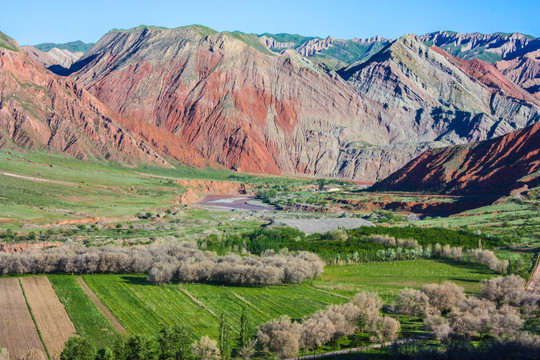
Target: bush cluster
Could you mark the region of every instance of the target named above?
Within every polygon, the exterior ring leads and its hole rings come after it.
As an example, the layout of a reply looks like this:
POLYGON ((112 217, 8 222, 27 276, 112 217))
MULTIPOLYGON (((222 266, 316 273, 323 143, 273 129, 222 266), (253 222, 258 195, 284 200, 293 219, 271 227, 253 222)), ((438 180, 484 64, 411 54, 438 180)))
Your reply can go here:
MULTIPOLYGON (((425 285, 421 290, 404 289, 400 292, 393 306, 397 313, 413 316, 423 317, 426 325, 436 336, 440 341, 445 342, 450 338, 472 340, 491 338, 492 339, 515 338, 531 335, 522 331, 526 320, 539 315, 540 309, 540 291, 525 292, 525 280, 518 276, 513 275, 506 277, 500 277, 482 282, 483 289, 479 297, 465 297, 463 289, 452 283, 425 285)), ((540 342, 540 337, 536 337, 536 342, 540 342)))
POLYGON ((268 322, 258 327, 257 338, 265 351, 274 353, 280 358, 296 356, 300 348, 312 350, 333 340, 354 334, 360 325, 362 331, 369 333, 372 341, 380 342, 396 340, 400 329, 400 322, 390 317, 381 315, 382 301, 378 294, 365 292, 357 294, 350 302, 343 305, 333 305, 310 316, 306 317, 300 322, 293 321, 286 316, 268 322))

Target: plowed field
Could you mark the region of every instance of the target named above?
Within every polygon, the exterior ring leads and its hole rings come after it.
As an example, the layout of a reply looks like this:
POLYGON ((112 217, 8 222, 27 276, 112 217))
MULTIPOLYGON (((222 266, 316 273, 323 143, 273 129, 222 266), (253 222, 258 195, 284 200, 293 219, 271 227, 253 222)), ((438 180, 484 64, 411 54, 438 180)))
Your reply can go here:
POLYGON ((64 347, 65 343, 69 337, 75 335, 76 330, 67 313, 63 305, 59 300, 49 280, 46 276, 33 276, 31 277, 25 277, 21 278, 21 283, 25 292, 27 300, 36 321, 37 325, 41 332, 43 340, 50 354, 54 359, 58 359, 64 347))

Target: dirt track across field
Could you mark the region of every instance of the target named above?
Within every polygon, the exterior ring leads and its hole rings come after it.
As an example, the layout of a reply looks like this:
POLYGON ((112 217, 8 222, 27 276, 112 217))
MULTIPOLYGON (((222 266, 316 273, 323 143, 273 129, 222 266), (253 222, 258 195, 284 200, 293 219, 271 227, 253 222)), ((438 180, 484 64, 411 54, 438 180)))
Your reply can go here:
POLYGON ((78 275, 77 280, 79 284, 84 291, 90 298, 92 301, 107 318, 119 333, 127 332, 125 329, 112 314, 104 305, 88 286, 80 276, 78 275))
POLYGON ((526 286, 526 290, 531 291, 535 289, 540 288, 540 255, 538 255, 538 260, 537 258, 536 264, 533 270, 528 282, 526 286))
POLYGON ((49 353, 53 359, 59 359, 65 343, 70 336, 76 335, 76 330, 63 305, 58 298, 49 280, 46 276, 21 277, 21 283, 25 293, 28 304, 32 310, 33 315, 49 353))
POLYGON ((42 178, 38 178, 34 177, 15 174, 12 173, 0 172, 0 175, 2 175, 14 177, 27 180, 41 182, 55 183, 56 184, 72 186, 77 186, 78 184, 70 182, 59 181, 55 180, 51 180, 42 178))
POLYGON ((20 286, 18 278, 0 278, 0 345, 8 350, 11 359, 16 359, 22 356, 32 349, 40 350, 45 355, 45 350, 37 332, 36 328, 31 316, 20 286))

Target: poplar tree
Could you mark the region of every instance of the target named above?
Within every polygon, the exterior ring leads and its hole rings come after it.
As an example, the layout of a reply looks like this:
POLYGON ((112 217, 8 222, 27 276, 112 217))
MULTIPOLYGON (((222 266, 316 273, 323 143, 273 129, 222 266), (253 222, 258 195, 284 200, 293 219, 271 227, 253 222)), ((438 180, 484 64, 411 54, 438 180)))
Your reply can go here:
POLYGON ((230 326, 223 312, 220 319, 219 336, 219 346, 222 360, 230 360, 231 358, 232 346, 231 348, 230 326))

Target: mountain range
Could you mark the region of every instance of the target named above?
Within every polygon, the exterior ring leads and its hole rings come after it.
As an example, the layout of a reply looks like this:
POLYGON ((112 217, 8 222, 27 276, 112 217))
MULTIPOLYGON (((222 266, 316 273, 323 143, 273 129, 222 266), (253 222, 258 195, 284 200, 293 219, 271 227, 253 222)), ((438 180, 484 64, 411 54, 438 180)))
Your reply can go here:
MULTIPOLYGON (((0 145, 33 146, 63 152, 79 157, 101 157, 121 161, 183 162, 200 166, 223 166, 240 171, 341 178, 372 182, 384 178, 429 148, 486 140, 515 131, 540 121, 540 101, 538 97, 538 39, 519 34, 464 34, 440 32, 420 36, 408 35, 392 40, 380 38, 343 40, 314 38, 285 34, 247 34, 236 32, 219 32, 196 25, 172 29, 143 26, 127 30, 112 30, 68 67, 65 63, 47 61, 48 52, 26 48, 22 51, 14 41, 4 36, 0 46, 4 86, 0 108, 3 136, 0 145), (67 134, 86 120, 96 129, 105 117, 128 137, 135 156, 121 156, 118 143, 90 148, 86 139, 73 130, 78 148, 62 146, 39 135, 43 123, 51 130, 49 116, 61 120, 67 134), (78 120, 71 110, 45 99, 66 97, 56 90, 50 97, 40 87, 52 91, 59 83, 65 88, 77 88, 77 106, 92 113, 78 120), (58 76, 46 71, 43 66, 55 71, 54 65, 62 66, 58 76), (21 137, 20 128, 28 135, 21 137)), ((110 133, 95 131, 97 138, 111 138, 110 133)))

